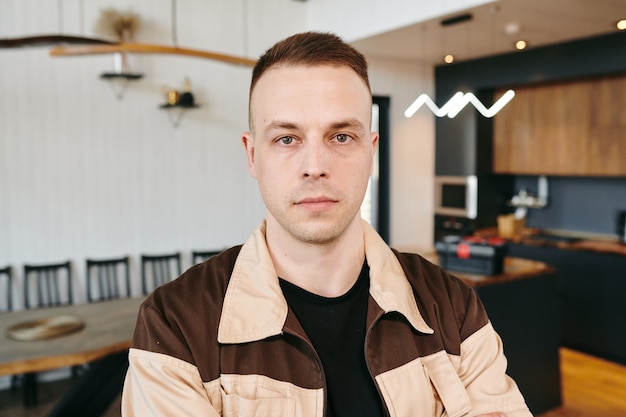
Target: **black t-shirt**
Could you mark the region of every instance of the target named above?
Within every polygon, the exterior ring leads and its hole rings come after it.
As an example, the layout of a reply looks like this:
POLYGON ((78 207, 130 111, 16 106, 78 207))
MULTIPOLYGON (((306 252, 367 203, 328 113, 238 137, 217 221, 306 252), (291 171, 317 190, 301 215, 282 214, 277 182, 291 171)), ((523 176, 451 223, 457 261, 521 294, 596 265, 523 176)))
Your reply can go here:
POLYGON ((309 292, 282 279, 280 283, 285 298, 306 332, 318 354, 322 363, 327 383, 327 408, 326 417, 376 417, 383 416, 382 403, 376 387, 365 362, 364 349, 366 319, 369 289, 369 267, 365 261, 359 277, 354 286, 342 296, 331 298, 323 297, 309 292))

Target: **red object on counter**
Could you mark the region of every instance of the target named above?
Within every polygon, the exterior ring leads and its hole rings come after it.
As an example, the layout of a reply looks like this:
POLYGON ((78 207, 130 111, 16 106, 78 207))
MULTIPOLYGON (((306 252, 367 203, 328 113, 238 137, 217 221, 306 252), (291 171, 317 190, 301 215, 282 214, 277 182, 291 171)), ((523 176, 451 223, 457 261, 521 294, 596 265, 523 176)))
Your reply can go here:
POLYGON ((470 244, 466 243, 460 243, 458 244, 457 245, 457 257, 463 259, 469 259, 471 255, 471 253, 470 244))

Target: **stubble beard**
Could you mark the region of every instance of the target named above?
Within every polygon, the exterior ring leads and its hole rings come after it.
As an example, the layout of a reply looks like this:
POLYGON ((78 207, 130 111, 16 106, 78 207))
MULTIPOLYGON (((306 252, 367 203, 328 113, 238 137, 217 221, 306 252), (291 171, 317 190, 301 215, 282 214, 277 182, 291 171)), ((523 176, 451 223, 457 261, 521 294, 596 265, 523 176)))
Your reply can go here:
POLYGON ((280 220, 274 216, 275 220, 285 232, 289 234, 294 239, 305 244, 314 245, 329 245, 337 241, 344 233, 360 212, 360 206, 350 215, 346 214, 340 215, 328 213, 317 216, 314 215, 306 219, 295 219, 288 217, 282 217, 280 220))

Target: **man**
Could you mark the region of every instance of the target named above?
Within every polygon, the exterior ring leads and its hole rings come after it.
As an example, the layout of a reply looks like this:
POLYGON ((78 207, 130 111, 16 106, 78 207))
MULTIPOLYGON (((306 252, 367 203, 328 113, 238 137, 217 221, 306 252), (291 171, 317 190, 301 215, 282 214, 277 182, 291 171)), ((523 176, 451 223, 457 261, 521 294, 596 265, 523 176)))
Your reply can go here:
POLYGON ((274 45, 260 58, 253 72, 250 90, 249 131, 242 135, 250 174, 256 179, 268 212, 265 220, 244 245, 234 247, 192 268, 176 280, 155 290, 140 309, 123 396, 123 416, 419 416, 494 416, 526 417, 531 415, 514 382, 505 374, 506 362, 499 339, 474 292, 458 280, 418 256, 394 252, 360 216, 360 207, 372 169, 379 135, 371 132, 371 95, 365 58, 335 35, 312 32, 294 35, 274 45))

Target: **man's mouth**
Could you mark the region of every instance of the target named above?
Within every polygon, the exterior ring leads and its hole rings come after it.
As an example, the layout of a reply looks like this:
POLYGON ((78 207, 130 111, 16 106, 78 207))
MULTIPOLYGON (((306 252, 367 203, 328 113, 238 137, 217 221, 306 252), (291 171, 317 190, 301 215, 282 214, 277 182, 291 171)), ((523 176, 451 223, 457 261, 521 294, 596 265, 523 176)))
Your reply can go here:
POLYGON ((329 197, 323 196, 318 197, 311 197, 305 198, 296 202, 296 205, 300 207, 312 210, 323 210, 328 208, 337 203, 337 200, 329 197))

